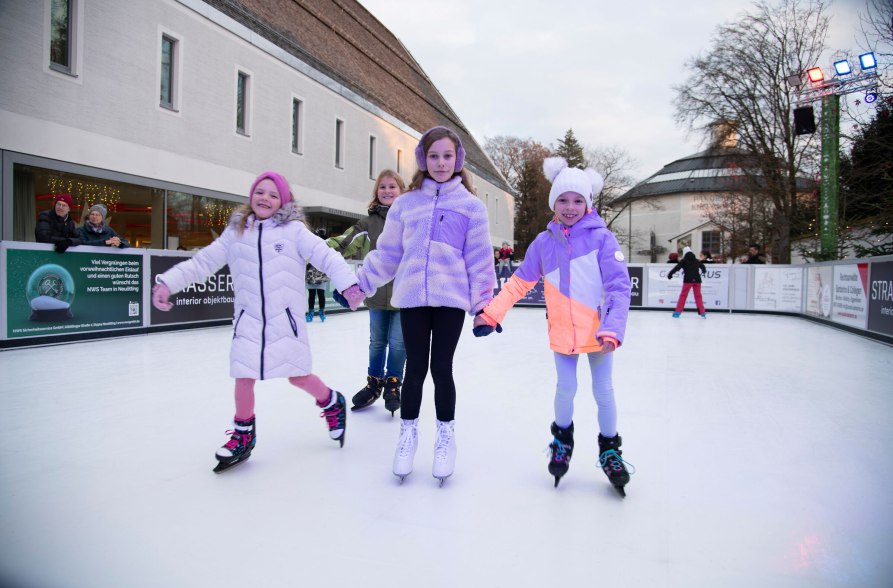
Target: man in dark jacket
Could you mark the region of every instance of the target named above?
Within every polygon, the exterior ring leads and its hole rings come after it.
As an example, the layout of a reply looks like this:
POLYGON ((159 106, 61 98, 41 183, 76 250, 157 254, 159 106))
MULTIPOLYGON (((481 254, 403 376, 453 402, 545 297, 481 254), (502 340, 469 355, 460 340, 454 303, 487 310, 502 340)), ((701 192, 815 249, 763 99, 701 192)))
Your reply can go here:
POLYGON ((71 194, 59 194, 55 197, 53 209, 40 213, 35 229, 36 241, 42 243, 52 243, 57 252, 62 253, 69 247, 81 244, 80 234, 73 220, 69 214, 73 205, 71 194))

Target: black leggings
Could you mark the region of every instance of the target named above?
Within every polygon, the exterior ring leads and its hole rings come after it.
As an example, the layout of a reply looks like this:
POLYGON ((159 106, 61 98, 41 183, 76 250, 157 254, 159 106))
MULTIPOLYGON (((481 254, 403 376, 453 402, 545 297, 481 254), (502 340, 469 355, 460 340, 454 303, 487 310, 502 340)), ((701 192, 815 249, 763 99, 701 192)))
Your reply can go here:
POLYGON ((435 389, 435 404, 437 420, 452 421, 455 415, 456 393, 452 369, 454 355, 464 323, 464 311, 456 308, 440 307, 402 308, 400 314, 407 360, 401 400, 401 419, 415 419, 419 417, 424 382, 427 376, 429 361, 435 389))
POLYGON ((318 296, 320 310, 325 310, 325 289, 314 289, 310 288, 312 289, 308 289, 308 311, 313 311, 314 307, 314 300, 315 296, 318 296))

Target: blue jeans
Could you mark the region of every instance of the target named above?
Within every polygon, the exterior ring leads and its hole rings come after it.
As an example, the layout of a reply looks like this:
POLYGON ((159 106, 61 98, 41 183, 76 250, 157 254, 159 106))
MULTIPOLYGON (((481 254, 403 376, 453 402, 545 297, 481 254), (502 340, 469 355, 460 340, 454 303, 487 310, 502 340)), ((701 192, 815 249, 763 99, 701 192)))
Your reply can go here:
POLYGON ((394 376, 402 383, 406 358, 406 353, 401 324, 400 311, 392 310, 369 309, 370 323, 370 335, 368 375, 379 378, 394 376))

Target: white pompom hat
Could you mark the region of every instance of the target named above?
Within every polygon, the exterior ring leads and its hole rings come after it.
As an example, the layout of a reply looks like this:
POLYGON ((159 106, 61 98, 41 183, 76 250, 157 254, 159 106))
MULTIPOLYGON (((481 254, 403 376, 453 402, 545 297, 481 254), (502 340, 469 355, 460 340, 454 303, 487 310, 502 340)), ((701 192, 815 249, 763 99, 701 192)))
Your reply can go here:
POLYGON ((545 176, 553 183, 549 196, 549 208, 554 211, 554 205, 557 198, 567 192, 573 192, 579 194, 585 198, 589 209, 593 208, 593 197, 601 192, 604 185, 604 181, 601 175, 591 168, 581 169, 568 167, 566 160, 561 157, 549 157, 544 159, 543 166, 545 176))

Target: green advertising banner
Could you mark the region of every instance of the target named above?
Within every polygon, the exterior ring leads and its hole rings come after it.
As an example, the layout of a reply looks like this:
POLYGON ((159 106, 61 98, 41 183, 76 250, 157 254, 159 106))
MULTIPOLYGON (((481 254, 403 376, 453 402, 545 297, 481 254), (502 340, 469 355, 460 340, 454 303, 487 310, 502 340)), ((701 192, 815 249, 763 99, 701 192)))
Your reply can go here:
POLYGON ((7 338, 45 336, 140 327, 143 323, 142 300, 142 273, 143 255, 68 251, 64 254, 44 250, 8 249, 6 253, 7 338))

